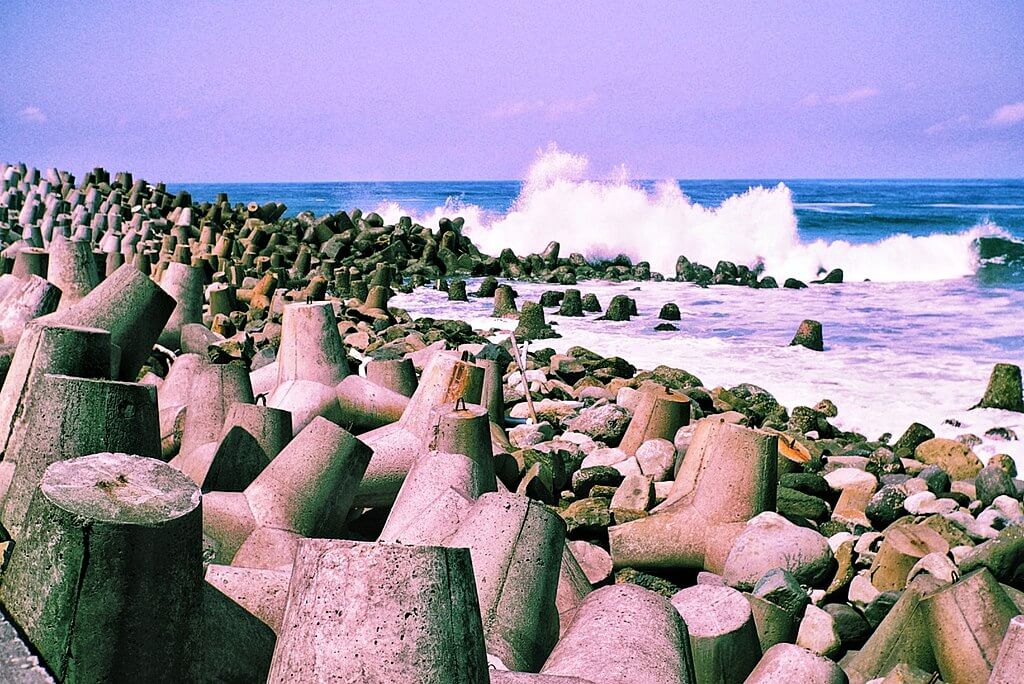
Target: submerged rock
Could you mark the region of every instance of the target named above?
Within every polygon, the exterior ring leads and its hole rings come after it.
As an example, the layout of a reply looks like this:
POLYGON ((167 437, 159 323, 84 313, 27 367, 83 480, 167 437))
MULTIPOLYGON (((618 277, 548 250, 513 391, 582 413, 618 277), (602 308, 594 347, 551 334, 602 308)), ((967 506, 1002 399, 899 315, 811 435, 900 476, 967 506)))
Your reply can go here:
POLYGON ((798 328, 793 339, 790 343, 790 347, 798 345, 816 351, 823 351, 823 345, 822 326, 820 322, 809 319, 802 322, 798 328))
POLYGON ((1012 364, 999 363, 994 366, 984 396, 973 408, 993 408, 1024 413, 1024 390, 1022 390, 1022 376, 1020 367, 1012 364))

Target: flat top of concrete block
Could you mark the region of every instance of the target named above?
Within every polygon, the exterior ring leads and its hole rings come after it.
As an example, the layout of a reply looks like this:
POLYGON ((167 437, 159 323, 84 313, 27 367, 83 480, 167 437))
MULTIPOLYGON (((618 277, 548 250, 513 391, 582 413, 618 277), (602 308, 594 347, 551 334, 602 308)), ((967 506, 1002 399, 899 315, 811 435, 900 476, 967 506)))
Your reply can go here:
POLYGON ((702 637, 712 637, 735 631, 751 618, 751 611, 749 603, 743 594, 729 587, 704 584, 699 584, 684 589, 676 593, 671 599, 673 606, 680 612, 691 636, 702 637))
POLYGON ((141 525, 154 525, 178 518, 190 512, 199 505, 201 497, 200 489, 194 482, 178 470, 158 460, 120 453, 101 453, 54 463, 48 467, 40 485, 41 490, 54 504, 70 513, 101 522, 141 525))

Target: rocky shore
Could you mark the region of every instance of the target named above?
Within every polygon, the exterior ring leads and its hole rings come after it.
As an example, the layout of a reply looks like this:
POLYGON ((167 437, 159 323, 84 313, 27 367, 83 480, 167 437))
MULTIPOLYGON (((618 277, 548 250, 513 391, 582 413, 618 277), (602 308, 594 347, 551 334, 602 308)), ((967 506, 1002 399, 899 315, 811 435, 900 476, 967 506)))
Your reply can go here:
MULTIPOLYGON (((552 243, 539 255, 482 254, 453 218, 433 228, 356 211, 285 218, 282 204, 197 203, 184 193, 96 168, 78 182, 69 173, 3 165, 0 169, 0 540, 0 681, 271 681, 588 683, 835 682, 1024 682, 1024 485, 1007 455, 981 461, 964 442, 940 438, 920 422, 878 440, 837 428, 833 401, 788 408, 755 384, 717 387, 670 363, 647 369, 576 346, 557 354, 543 343, 557 334, 544 312, 622 320, 638 314, 628 294, 602 302, 586 290, 586 279, 657 280, 666 277, 624 257, 595 264, 552 243), (448 290, 450 319, 415 318, 388 303, 395 293, 427 286, 448 290), (458 313, 469 298, 493 300, 493 316, 517 321, 512 337, 472 328, 458 313), (514 291, 521 278, 567 286, 528 302, 514 291)), ((701 285, 779 286, 773 278, 723 260, 713 268, 680 257, 673 278, 701 285)), ((997 364, 978 406, 1024 412, 1020 367, 997 364)), ((828 332, 808 319, 792 342, 821 352, 828 332)), ((651 325, 674 326, 680 308, 669 302, 651 325)), ((837 268, 811 286, 842 282, 837 268)))

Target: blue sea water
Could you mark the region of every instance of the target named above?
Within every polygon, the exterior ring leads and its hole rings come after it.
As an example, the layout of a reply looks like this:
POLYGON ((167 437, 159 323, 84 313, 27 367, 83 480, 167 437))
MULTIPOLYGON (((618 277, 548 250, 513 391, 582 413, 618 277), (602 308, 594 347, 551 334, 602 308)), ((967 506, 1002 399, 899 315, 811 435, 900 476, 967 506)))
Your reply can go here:
MULTIPOLYGON (((760 179, 752 180, 679 180, 680 189, 695 202, 712 207, 755 186, 773 187, 782 182, 792 190, 801 235, 807 238, 845 239, 854 242, 872 242, 898 232, 914 235, 960 231, 987 220, 1024 239, 1024 180, 957 179, 925 180, 818 180, 760 179)), ((393 181, 385 182, 249 183, 219 184, 177 184, 171 190, 188 190, 196 201, 213 201, 218 192, 227 192, 232 202, 285 202, 290 216, 307 210, 319 214, 358 207, 367 211, 391 201, 423 214, 454 199, 496 213, 507 212, 521 192, 523 181, 393 181)), ((654 181, 638 181, 637 185, 653 190, 654 181)))

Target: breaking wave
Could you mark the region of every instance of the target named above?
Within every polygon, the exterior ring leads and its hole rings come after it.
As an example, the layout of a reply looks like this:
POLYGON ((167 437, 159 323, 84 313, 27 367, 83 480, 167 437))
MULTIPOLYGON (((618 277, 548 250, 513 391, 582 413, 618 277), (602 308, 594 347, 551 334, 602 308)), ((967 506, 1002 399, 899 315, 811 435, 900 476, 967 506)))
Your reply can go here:
MULTIPOLYGON (((1013 254, 1015 242, 995 224, 984 222, 959 233, 936 233, 924 236, 897 234, 874 243, 856 244, 844 241, 801 241, 792 193, 784 183, 771 187, 758 186, 727 198, 719 206, 705 206, 688 199, 676 180, 666 180, 647 188, 630 180, 623 169, 604 181, 590 178, 590 163, 585 156, 564 151, 553 144, 538 153, 525 178, 520 193, 506 213, 495 213, 452 199, 428 213, 412 213, 423 225, 434 225, 442 216, 464 216, 465 231, 484 252, 496 255, 507 246, 521 255, 542 250, 550 240, 559 240, 563 257, 576 251, 593 260, 626 254, 635 261, 648 260, 653 269, 672 277, 678 255, 712 266, 722 259, 754 267, 761 263, 767 276, 813 279, 826 269, 843 268, 847 280, 904 281, 934 281, 970 276, 980 268, 979 240, 993 237, 1013 254)), ((389 203, 377 208, 388 222, 408 213, 399 204, 389 203)))

